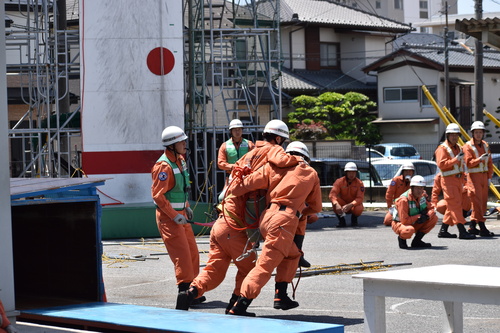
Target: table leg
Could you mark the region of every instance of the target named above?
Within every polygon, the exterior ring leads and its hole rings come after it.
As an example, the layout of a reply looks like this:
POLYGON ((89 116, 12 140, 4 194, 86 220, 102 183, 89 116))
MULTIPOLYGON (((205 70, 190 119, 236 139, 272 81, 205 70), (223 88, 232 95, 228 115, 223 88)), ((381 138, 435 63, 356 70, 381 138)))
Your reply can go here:
POLYGON ((463 304, 460 302, 455 302, 443 301, 443 302, 447 317, 447 327, 445 327, 446 332, 461 333, 463 332, 463 304))
POLYGON ((385 297, 379 296, 367 295, 365 291, 364 298, 364 331, 368 333, 386 333, 385 302, 385 297))

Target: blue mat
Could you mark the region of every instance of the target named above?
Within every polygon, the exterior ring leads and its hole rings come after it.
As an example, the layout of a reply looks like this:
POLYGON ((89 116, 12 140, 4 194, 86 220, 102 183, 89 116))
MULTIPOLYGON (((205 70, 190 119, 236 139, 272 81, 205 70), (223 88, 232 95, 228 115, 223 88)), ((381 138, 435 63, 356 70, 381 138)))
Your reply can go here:
POLYGON ((53 321, 63 323, 65 319, 72 323, 79 322, 83 325, 95 327, 114 327, 126 332, 128 327, 135 332, 139 331, 146 332, 150 330, 157 332, 187 332, 200 333, 217 331, 218 333, 227 332, 233 333, 278 332, 294 333, 305 332, 325 332, 344 333, 343 325, 315 323, 254 317, 256 318, 197 312, 193 311, 185 311, 152 307, 112 303, 87 303, 77 305, 58 307, 27 310, 22 311, 22 317, 25 313, 29 319, 41 316, 48 321, 53 317, 53 321))

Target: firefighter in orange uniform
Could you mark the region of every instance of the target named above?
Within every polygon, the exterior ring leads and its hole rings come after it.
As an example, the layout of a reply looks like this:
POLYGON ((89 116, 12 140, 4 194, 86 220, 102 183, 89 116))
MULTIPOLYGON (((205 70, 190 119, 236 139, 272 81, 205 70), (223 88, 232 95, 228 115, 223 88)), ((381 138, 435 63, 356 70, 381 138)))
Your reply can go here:
MULTIPOLYGON (((296 158, 286 153, 281 146, 289 137, 287 124, 279 120, 272 120, 266 124, 263 133, 264 141, 256 141, 256 148, 246 154, 244 159, 241 159, 235 163, 232 173, 232 180, 228 184, 228 191, 221 204, 221 214, 213 226, 210 237, 210 246, 209 259, 206 266, 192 283, 190 288, 186 292, 179 294, 179 309, 188 310, 190 304, 206 292, 215 288, 223 281, 231 260, 236 264, 238 271, 235 280, 235 287, 226 310, 226 314, 239 297, 241 284, 245 276, 255 265, 256 254, 252 249, 253 244, 249 241, 246 230, 249 224, 253 224, 252 228, 257 228, 259 212, 247 210, 255 209, 259 202, 263 203, 262 211, 265 209, 265 192, 261 193, 262 199, 258 197, 239 196, 229 195, 231 189, 239 183, 238 173, 256 170, 269 162, 279 167, 297 166, 298 162, 296 158), (255 205, 253 202, 247 205, 247 200, 255 200, 255 205)), ((253 234, 254 230, 248 233, 253 234)))
POLYGON ((6 315, 6 313, 2 302, 0 299, 0 333, 18 333, 18 331, 11 323, 6 315))
POLYGON ((457 236, 448 232, 449 226, 456 225, 459 231, 459 239, 474 239, 475 235, 468 233, 464 226, 466 222, 462 210, 463 205, 462 200, 464 170, 463 165, 463 156, 464 154, 458 144, 460 134, 460 130, 457 124, 452 123, 447 126, 446 131, 446 139, 443 143, 439 145, 435 152, 436 162, 441 172, 442 177, 442 186, 444 199, 447 207, 443 219, 443 223, 437 237, 444 238, 454 238, 457 236))
POLYGON ((468 232, 472 234, 479 235, 483 237, 491 237, 495 235, 486 228, 484 215, 487 210, 487 206, 489 186, 493 173, 493 163, 490 154, 489 145, 483 139, 485 132, 485 127, 482 121, 475 121, 471 127, 472 139, 463 145, 464 157, 468 172, 468 186, 470 190, 470 198, 472 205, 472 211, 470 227, 468 232), (480 229, 476 229, 476 223, 480 229))
POLYGON ((303 155, 295 151, 291 152, 300 164, 287 168, 279 168, 272 164, 267 164, 247 177, 232 190, 232 194, 238 196, 257 189, 268 189, 268 207, 262 216, 259 228, 264 241, 261 254, 255 266, 244 280, 241 289, 241 295, 229 313, 233 315, 248 316, 256 316, 246 311, 252 300, 258 296, 262 288, 269 280, 274 269, 277 268, 276 279, 276 291, 274 308, 286 310, 299 305, 287 296, 286 288, 295 275, 301 253, 293 241, 301 214, 308 215, 321 211, 322 207, 321 191, 317 173, 305 160, 303 155))
MULTIPOLYGON (((446 210, 446 201, 443 199, 439 200, 439 196, 442 192, 442 176, 439 172, 434 179, 434 184, 432 189, 431 202, 436 211, 444 215, 446 210)), ((462 202, 463 215, 465 219, 468 215, 471 208, 471 202, 468 193, 467 183, 466 181, 467 177, 465 175, 463 178, 462 202)))
POLYGON ((193 212, 189 206, 188 195, 190 184, 186 161, 183 156, 186 152, 186 135, 182 129, 176 126, 169 126, 162 131, 162 141, 165 151, 152 168, 152 197, 157 207, 156 212, 156 220, 158 228, 170 258, 174 265, 179 292, 187 290, 192 280, 199 274, 199 252, 191 225, 186 223, 193 218, 193 212))
POLYGON ((329 195, 329 198, 333 205, 333 209, 339 220, 338 228, 346 227, 345 214, 352 214, 351 219, 351 226, 358 226, 358 218, 362 213, 364 208, 363 204, 364 196, 364 185, 361 180, 357 176, 357 172, 358 170, 356 164, 352 162, 347 162, 344 168, 345 176, 338 179, 334 182, 332 189, 329 195))
POLYGON ((402 194, 407 191, 410 187, 410 182, 415 172, 415 168, 412 162, 405 162, 402 166, 402 174, 392 179, 390 184, 387 189, 385 197, 387 205, 388 211, 384 219, 384 225, 388 226, 392 225, 394 209, 393 205, 395 200, 402 194))
POLYGON ((408 247, 406 240, 411 238, 415 234, 411 244, 411 248, 422 248, 431 247, 430 243, 423 242, 422 238, 434 228, 438 220, 437 216, 429 201, 424 189, 426 185, 424 178, 419 175, 415 175, 411 180, 410 185, 410 189, 401 195, 395 202, 396 209, 392 226, 393 231, 398 235, 398 241, 400 249, 407 249, 408 247))
POLYGON ((235 164, 241 157, 254 148, 253 142, 243 138, 243 123, 238 119, 234 119, 230 122, 229 127, 230 139, 223 143, 219 148, 217 164, 219 169, 227 171, 228 177, 235 164))

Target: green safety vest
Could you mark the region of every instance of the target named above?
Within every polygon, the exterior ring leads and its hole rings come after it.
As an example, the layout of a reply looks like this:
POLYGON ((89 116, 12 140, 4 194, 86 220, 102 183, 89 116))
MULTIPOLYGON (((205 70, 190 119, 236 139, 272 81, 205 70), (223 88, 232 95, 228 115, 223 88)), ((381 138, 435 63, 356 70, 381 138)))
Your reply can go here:
POLYGON ((172 169, 174 174, 175 184, 173 188, 169 191, 165 193, 165 197, 170 203, 173 209, 177 211, 181 211, 185 209, 185 204, 188 198, 188 193, 190 181, 186 163, 185 160, 182 160, 182 171, 180 170, 175 162, 171 162, 164 153, 158 160, 157 162, 164 161, 168 163, 172 169))
POLYGON ((235 146, 231 138, 226 143, 226 150, 228 163, 233 164, 242 156, 248 152, 249 150, 249 145, 248 140, 244 139, 243 138, 238 150, 235 146))
MULTIPOLYGON (((416 202, 411 200, 408 201, 409 205, 409 216, 414 216, 420 214, 421 214, 421 212, 426 210, 427 206, 427 201, 424 195, 420 199, 420 208, 418 208, 416 202)), ((400 222, 397 209, 395 209, 394 212, 393 220, 400 222)), ((409 194, 411 190, 412 189, 408 190, 400 196, 404 196, 408 198, 409 194)))

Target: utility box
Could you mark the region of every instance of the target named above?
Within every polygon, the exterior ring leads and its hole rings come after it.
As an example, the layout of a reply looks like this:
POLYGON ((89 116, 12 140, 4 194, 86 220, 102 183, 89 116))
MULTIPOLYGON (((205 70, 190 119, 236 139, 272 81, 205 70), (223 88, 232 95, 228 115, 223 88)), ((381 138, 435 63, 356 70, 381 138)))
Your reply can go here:
POLYGON ((102 252, 100 224, 101 212, 99 197, 96 192, 96 187, 104 184, 104 179, 86 178, 12 178, 11 183, 11 200, 15 295, 16 309, 22 311, 28 309, 104 301, 104 290, 102 272, 102 252))

